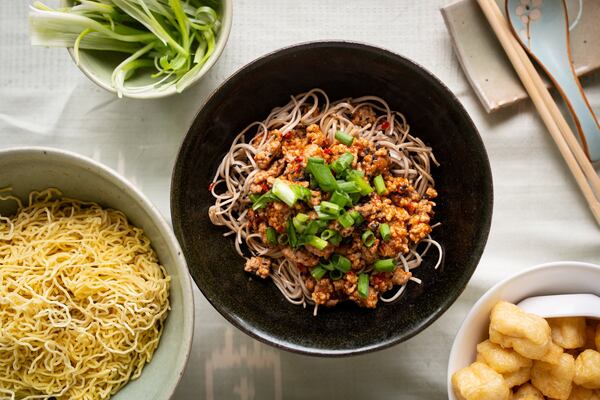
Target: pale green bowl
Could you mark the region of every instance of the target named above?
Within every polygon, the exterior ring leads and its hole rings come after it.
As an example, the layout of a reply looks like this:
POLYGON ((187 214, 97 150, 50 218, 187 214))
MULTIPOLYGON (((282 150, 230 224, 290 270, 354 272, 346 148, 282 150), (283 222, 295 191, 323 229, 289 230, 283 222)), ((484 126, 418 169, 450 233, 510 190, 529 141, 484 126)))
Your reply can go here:
MULTIPOLYGON (((67 196, 83 200, 89 200, 124 212, 133 224, 143 229, 149 238, 161 262, 171 277, 170 298, 171 307, 159 345, 150 363, 146 365, 139 379, 131 381, 114 396, 112 400, 166 400, 171 398, 182 375, 191 349, 194 321, 194 309, 191 280, 188 273, 187 264, 170 226, 145 196, 131 184, 111 170, 93 160, 62 150, 47 148, 30 147, 0 150, 0 188, 12 185, 14 193, 22 198, 26 198, 30 191, 54 187, 58 188, 67 196)), ((14 211, 14 202, 0 202, 0 215, 11 215, 14 211)))
MULTIPOLYGON (((112 86, 111 77, 112 73, 116 66, 126 58, 126 55, 114 52, 101 51, 79 50, 79 64, 76 64, 83 73, 93 82, 104 89, 116 94, 116 89, 112 86)), ((233 8, 232 6, 233 0, 221 0, 222 6, 222 23, 221 28, 218 34, 214 52, 193 78, 189 87, 197 83, 210 69, 216 62, 221 55, 228 39, 232 25, 233 8)), ((165 89, 154 89, 140 93, 123 93, 124 97, 143 99, 150 99, 166 97, 177 93, 175 86, 171 86, 165 89)), ((136 74, 126 81, 126 86, 142 86, 150 84, 155 80, 150 77, 150 74, 144 75, 136 74)), ((72 0, 61 0, 62 6, 72 4, 72 0)), ((75 63, 74 50, 70 47, 68 51, 75 63)))

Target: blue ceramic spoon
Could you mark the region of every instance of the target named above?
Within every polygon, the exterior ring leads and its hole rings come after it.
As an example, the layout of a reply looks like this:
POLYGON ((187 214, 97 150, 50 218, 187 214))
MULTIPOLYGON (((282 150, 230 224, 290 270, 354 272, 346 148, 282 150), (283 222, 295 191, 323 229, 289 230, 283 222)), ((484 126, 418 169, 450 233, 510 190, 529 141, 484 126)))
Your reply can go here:
POLYGON ((600 161, 600 125, 585 95, 573 68, 569 42, 569 27, 566 6, 563 0, 506 0, 506 11, 514 34, 523 46, 545 71, 559 91, 570 110, 578 130, 582 147, 592 162, 600 161))

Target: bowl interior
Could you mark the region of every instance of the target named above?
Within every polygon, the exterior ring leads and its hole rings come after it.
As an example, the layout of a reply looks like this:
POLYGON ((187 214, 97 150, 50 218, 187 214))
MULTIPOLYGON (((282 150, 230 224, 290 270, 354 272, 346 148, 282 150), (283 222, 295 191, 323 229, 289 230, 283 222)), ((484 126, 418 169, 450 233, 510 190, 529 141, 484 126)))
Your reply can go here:
POLYGON ((455 338, 449 358, 448 369, 448 395, 451 400, 456 400, 451 384, 451 378, 453 373, 475 361, 477 344, 488 338, 489 317, 492 309, 497 302, 501 300, 517 303, 526 298, 534 296, 564 294, 589 293, 600 295, 600 289, 597 284, 600 280, 600 266, 576 262, 558 262, 547 264, 528 270, 499 283, 488 291, 474 306, 468 314, 455 338))
MULTIPOLYGON (((109 51, 79 50, 79 67, 83 73, 99 86, 109 91, 113 92, 117 91, 112 87, 112 73, 117 66, 129 56, 129 54, 109 51)), ((197 82, 214 64, 221 54, 227 41, 232 25, 232 0, 223 0, 221 3, 222 26, 217 38, 214 52, 201 69, 196 74, 192 82, 197 82)), ((150 75, 157 71, 148 68, 137 71, 131 78, 126 81, 125 87, 134 87, 145 86, 154 83, 158 79, 153 79, 150 75)), ((156 98, 168 96, 176 93, 176 89, 173 85, 165 89, 156 89, 139 93, 124 94, 124 96, 134 98, 156 98)), ((62 0, 63 4, 72 4, 72 0, 62 0)), ((73 49, 68 50, 73 58, 74 56, 73 49)))
MULTIPOLYGON (((129 383, 114 396, 114 400, 133 399, 168 399, 172 394, 185 366, 190 348, 193 329, 193 305, 190 280, 186 267, 185 261, 175 240, 167 225, 152 207, 130 185, 107 170, 86 159, 60 151, 47 149, 0 150, 0 188, 12 185, 14 194, 26 199, 29 192, 50 187, 60 188, 64 195, 82 200, 95 201, 106 207, 110 207, 124 212, 133 224, 144 229, 160 259, 172 279, 170 293, 171 310, 167 319, 161 340, 151 362, 146 365, 140 378, 129 383)), ((15 202, 3 200, 0 204, 0 215, 10 215, 16 210, 15 202)))
POLYGON ((475 268, 487 239, 492 209, 492 181, 486 153, 477 131, 459 102, 438 80, 420 67, 402 57, 374 47, 344 42, 316 42, 285 49, 266 56, 242 69, 215 92, 196 117, 180 150, 172 181, 172 212, 174 228, 186 255, 192 276, 209 301, 228 319, 247 333, 276 346, 308 354, 341 355, 367 351, 387 346, 412 336, 436 319, 460 294, 475 268), (432 253, 414 273, 425 282, 421 286, 411 283, 404 298, 396 304, 366 311, 348 303, 330 310, 320 308, 317 318, 312 316, 312 308, 303 309, 288 303, 269 280, 254 279, 243 271, 244 260, 235 253, 232 239, 221 236, 226 231, 211 224, 206 211, 213 201, 207 188, 223 156, 228 150, 235 135, 251 122, 264 119, 272 108, 286 104, 292 94, 298 94, 318 86, 327 92, 331 100, 349 96, 377 95, 385 99, 393 109, 403 112, 411 127, 410 132, 432 147, 441 167, 433 170, 439 195, 435 220, 443 223, 432 235, 443 245, 445 253, 443 264, 437 271, 432 270, 438 256, 432 253))

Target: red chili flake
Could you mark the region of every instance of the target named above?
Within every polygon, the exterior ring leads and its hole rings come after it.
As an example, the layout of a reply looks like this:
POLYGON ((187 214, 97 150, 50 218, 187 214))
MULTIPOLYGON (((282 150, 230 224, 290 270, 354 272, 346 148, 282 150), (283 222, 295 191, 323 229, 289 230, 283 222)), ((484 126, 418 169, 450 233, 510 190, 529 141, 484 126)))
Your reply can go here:
POLYGON ((295 167, 294 172, 300 172, 302 169, 302 165, 299 164, 295 167))
POLYGON ((262 183, 261 186, 261 188, 263 192, 267 192, 269 190, 267 185, 264 183, 262 183))
POLYGON ((208 187, 209 192, 212 192, 214 188, 217 185, 215 184, 217 183, 213 182, 209 184, 208 187))
POLYGON ((293 134, 293 131, 290 131, 288 132, 283 135, 283 139, 288 140, 286 139, 290 139, 293 134))
POLYGON ((332 149, 328 148, 327 148, 323 150, 324 153, 328 155, 332 155, 333 153, 332 149))
POLYGON ((385 278, 383 273, 379 273, 372 276, 373 282, 374 285, 378 285, 382 283, 385 278))
POLYGON ((390 127, 390 125, 388 121, 386 119, 381 125, 381 129, 386 130, 390 127))
POLYGON ((303 157, 299 156, 295 158, 295 161, 298 163, 304 162, 302 161, 304 160, 303 157))

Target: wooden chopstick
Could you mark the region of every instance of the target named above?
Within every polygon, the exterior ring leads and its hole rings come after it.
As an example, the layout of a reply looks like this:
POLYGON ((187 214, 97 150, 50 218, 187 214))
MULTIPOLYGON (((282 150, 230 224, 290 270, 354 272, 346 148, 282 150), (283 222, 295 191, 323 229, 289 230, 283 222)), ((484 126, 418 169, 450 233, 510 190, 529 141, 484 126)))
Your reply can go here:
POLYGON ((569 169, 574 177, 596 221, 600 226, 600 202, 594 192, 600 194, 600 179, 587 158, 557 106, 529 58, 511 31, 507 21, 494 0, 477 0, 487 19, 499 40, 542 119, 549 131, 569 169))

